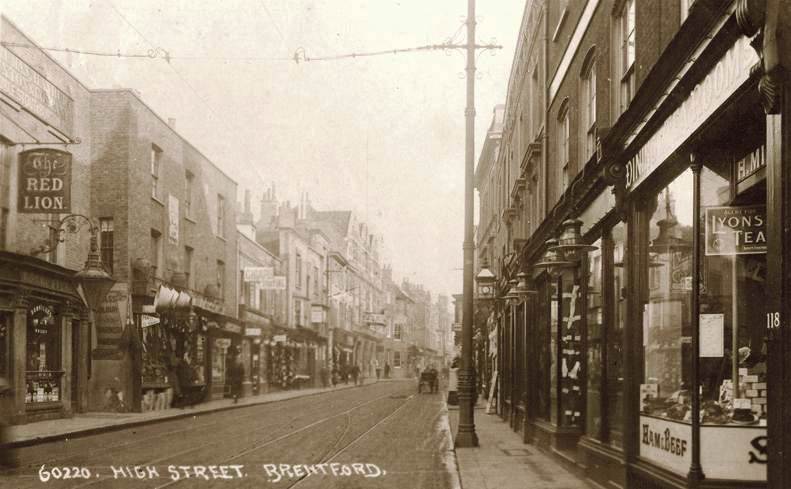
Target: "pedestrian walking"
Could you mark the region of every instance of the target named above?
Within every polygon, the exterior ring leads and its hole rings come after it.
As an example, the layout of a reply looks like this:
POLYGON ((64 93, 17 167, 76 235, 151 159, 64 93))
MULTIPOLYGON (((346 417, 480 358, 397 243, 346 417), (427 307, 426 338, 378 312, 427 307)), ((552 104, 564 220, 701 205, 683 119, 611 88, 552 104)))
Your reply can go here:
POLYGON ((333 388, 336 387, 340 379, 340 374, 338 368, 334 365, 331 372, 331 380, 333 388))
POLYGON ((233 398, 233 402, 236 403, 241 395, 242 385, 244 374, 244 366, 242 360, 241 355, 237 355, 231 366, 228 373, 231 389, 231 394, 233 398))
POLYGON ((326 367, 322 366, 320 370, 320 376, 321 382, 323 387, 326 388, 328 387, 329 375, 328 369, 326 367))
POLYGON ((380 380, 381 374, 381 368, 379 363, 378 360, 374 359, 373 362, 376 377, 377 381, 380 380))
POLYGON ((355 386, 358 385, 358 382, 361 370, 359 366, 360 365, 355 364, 351 369, 351 375, 355 386))
POLYGON ((385 379, 388 379, 390 376, 390 366, 388 362, 385 362, 384 373, 385 379))
POLYGON ((347 366, 346 365, 342 365, 340 370, 341 378, 346 386, 347 384, 348 386, 349 374, 349 370, 347 366))

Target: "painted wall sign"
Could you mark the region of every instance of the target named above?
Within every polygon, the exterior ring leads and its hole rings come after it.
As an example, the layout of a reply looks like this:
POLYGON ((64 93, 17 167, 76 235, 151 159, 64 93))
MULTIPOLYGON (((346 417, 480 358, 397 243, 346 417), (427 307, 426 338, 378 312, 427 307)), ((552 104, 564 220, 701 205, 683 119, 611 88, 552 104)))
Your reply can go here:
POLYGON ((252 337, 260 337, 262 334, 262 328, 256 327, 246 327, 245 330, 245 336, 252 337))
POLYGON ((244 278, 244 282, 263 282, 270 279, 274 276, 274 271, 273 267, 243 267, 244 278))
POLYGON ((71 213, 71 189, 72 155, 63 151, 51 149, 37 149, 19 153, 18 203, 18 213, 71 213))
POLYGON ((640 416, 640 456, 677 473, 684 474, 688 472, 691 461, 691 426, 685 423, 675 422, 652 417, 640 416))
POLYGON ((73 100, 65 93, 7 48, 3 46, 0 49, 0 91, 33 113, 62 131, 69 133, 73 130, 73 100))
POLYGON ((97 346, 92 355, 94 359, 117 359, 121 357, 120 343, 123 333, 128 312, 128 287, 126 283, 120 282, 115 284, 96 310, 95 315, 97 340, 97 346))
POLYGON ((705 209, 705 252, 706 256, 719 255, 761 254, 767 252, 766 229, 766 206, 756 206, 724 207, 709 207, 705 209))
MULTIPOLYGON (((664 121, 662 125, 626 164, 626 191, 632 191, 652 173, 698 129, 749 77, 751 67, 759 61, 757 55, 750 45, 749 38, 740 37, 717 64, 693 90, 680 106, 664 121)), ((636 135, 632 135, 629 141, 633 140, 636 135)))
POLYGON ((741 182, 759 171, 766 166, 766 153, 765 146, 762 146, 736 162, 735 163, 735 174, 737 183, 741 182))

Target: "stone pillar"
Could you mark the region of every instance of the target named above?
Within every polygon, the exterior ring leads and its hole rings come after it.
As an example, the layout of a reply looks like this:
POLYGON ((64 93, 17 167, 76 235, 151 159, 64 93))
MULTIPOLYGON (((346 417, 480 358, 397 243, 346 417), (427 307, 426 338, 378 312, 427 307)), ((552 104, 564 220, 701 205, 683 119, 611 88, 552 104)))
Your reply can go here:
POLYGON ((14 393, 11 421, 13 425, 24 423, 26 419, 25 398, 27 390, 26 375, 27 362, 26 353, 27 329, 27 317, 29 306, 28 293, 21 290, 16 297, 13 322, 11 334, 11 376, 14 393))

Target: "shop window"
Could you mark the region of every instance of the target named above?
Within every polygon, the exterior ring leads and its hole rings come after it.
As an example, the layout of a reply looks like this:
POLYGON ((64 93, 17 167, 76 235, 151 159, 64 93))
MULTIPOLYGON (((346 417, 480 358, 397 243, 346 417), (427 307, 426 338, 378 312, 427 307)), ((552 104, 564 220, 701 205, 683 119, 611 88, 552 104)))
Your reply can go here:
POLYGON ((692 172, 688 170, 657 194, 654 201, 656 207, 650 220, 647 268, 649 279, 648 297, 643 306, 643 344, 644 378, 640 393, 642 413, 674 420, 689 420, 691 342, 691 306, 692 276, 691 259, 692 227, 692 172))
POLYGON ((602 254, 607 251, 602 249, 602 239, 593 244, 598 248, 588 254, 587 315, 587 380, 586 433, 598 439, 602 428, 602 400, 607 393, 603 388, 601 375, 605 332, 604 316, 605 298, 603 293, 602 272, 602 254))
POLYGON ((56 402, 60 401, 61 387, 61 378, 63 373, 60 369, 61 363, 61 331, 57 324, 52 306, 40 304, 29 309, 27 317, 26 374, 26 403, 56 402))
POLYGON ((104 265, 106 271, 111 275, 113 274, 114 253, 113 226, 113 218, 100 218, 100 243, 102 264, 104 265))
POLYGON ((623 335, 626 317, 626 268, 624 264, 625 256, 626 228, 624 224, 620 223, 611 230, 612 250, 612 279, 610 292, 612 306, 611 317, 607 324, 606 339, 607 356, 606 393, 606 408, 607 424, 609 431, 606 435, 610 444, 620 447, 623 445, 623 429, 624 423, 623 412, 624 404, 623 335))
POLYGON ((750 187, 735 187, 741 191, 734 195, 730 183, 730 162, 703 166, 701 174, 701 215, 705 222, 701 230, 702 285, 700 296, 700 352, 699 375, 702 395, 701 461, 706 478, 766 481, 765 449, 767 437, 767 335, 766 281, 767 261, 765 180, 759 179, 750 187), (733 456, 708 457, 708 453, 718 453, 721 446, 729 446, 733 456))

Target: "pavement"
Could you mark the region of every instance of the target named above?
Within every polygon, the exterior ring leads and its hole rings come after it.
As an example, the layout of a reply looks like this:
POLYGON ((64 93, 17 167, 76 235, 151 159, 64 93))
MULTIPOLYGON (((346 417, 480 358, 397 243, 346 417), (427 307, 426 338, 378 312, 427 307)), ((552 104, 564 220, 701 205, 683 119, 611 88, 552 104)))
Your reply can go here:
MULTIPOLYGON (((593 489, 593 487, 563 467, 559 462, 542 452, 533 445, 524 444, 518 434, 510 429, 509 425, 495 414, 486 414, 483 405, 477 405, 474 412, 476 432, 479 439, 479 448, 455 448, 458 469, 463 489, 593 489)), ((459 413, 458 408, 450 408, 448 415, 453 434, 456 434, 459 413)))
MULTIPOLYGON (((7 447, 21 447, 96 434, 121 429, 215 412, 259 404, 276 402, 357 387, 350 383, 326 388, 309 388, 274 392, 241 398, 235 403, 230 399, 221 399, 204 402, 182 409, 176 408, 140 413, 129 412, 121 413, 92 412, 76 414, 72 417, 30 423, 11 427, 11 442, 3 445, 7 447)), ((386 380, 364 379, 365 385, 386 380)))

